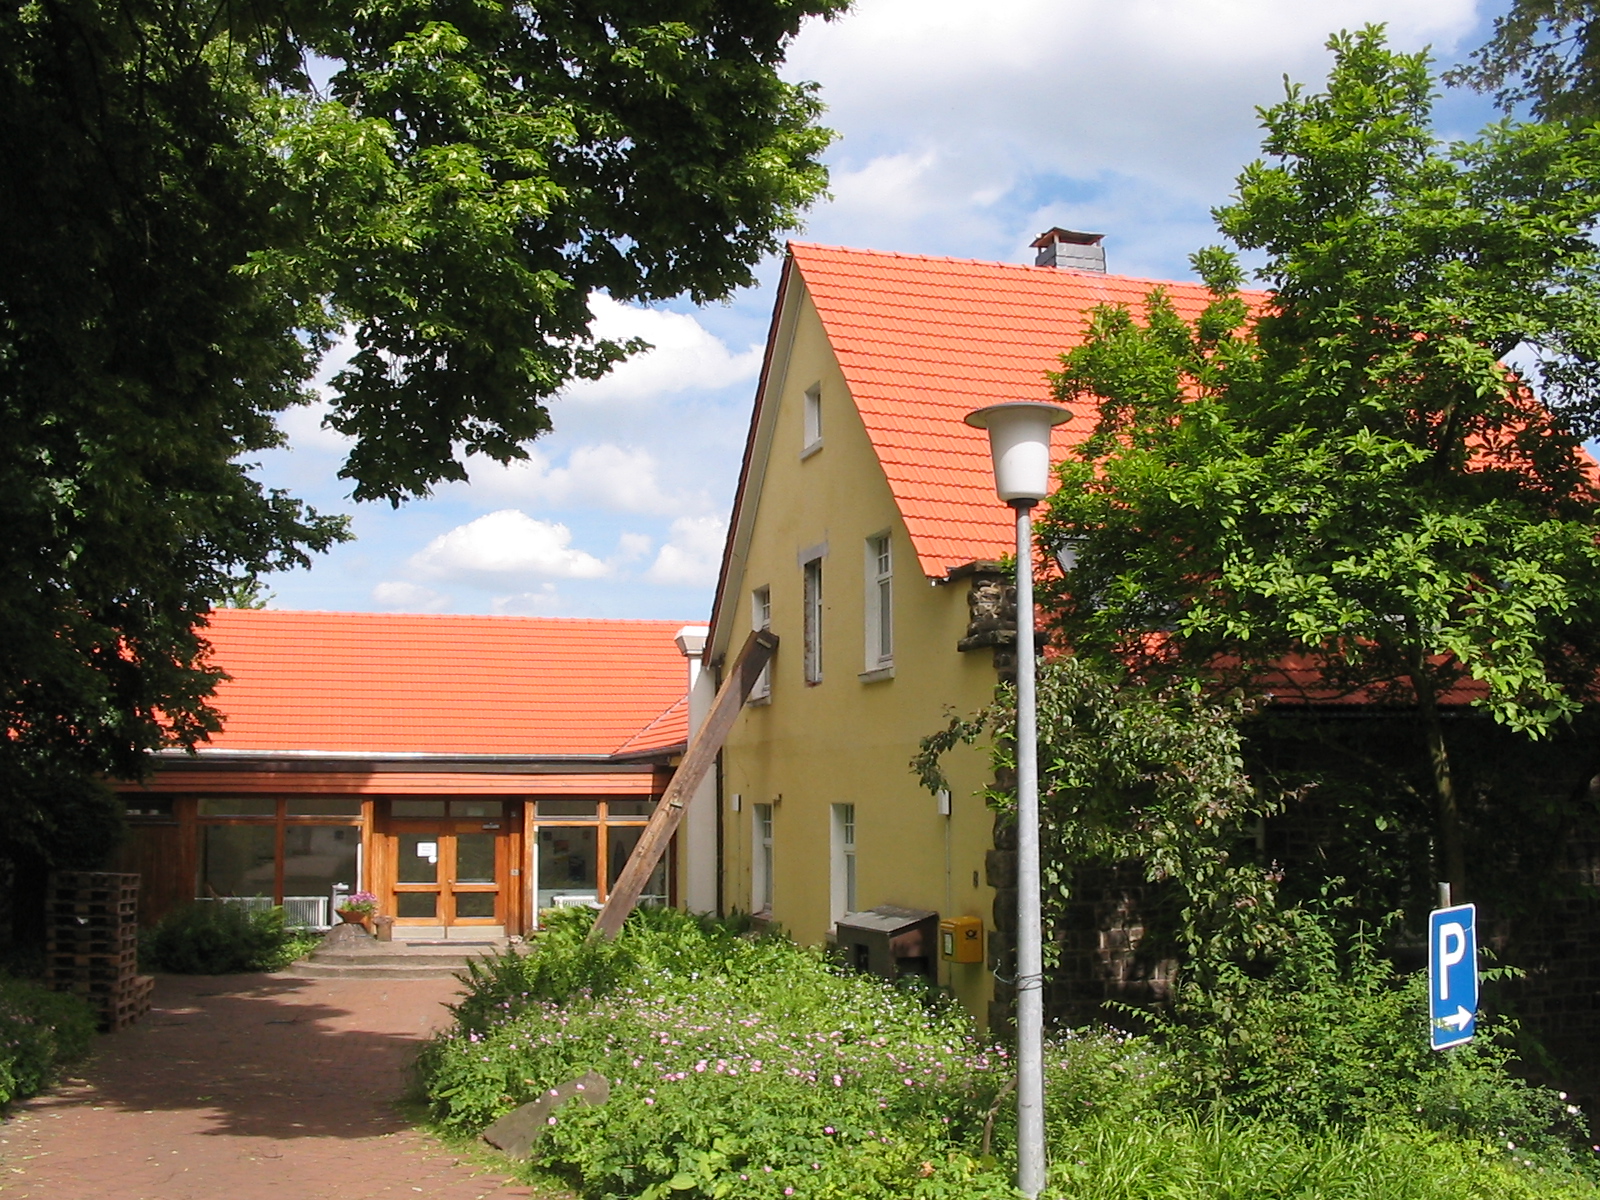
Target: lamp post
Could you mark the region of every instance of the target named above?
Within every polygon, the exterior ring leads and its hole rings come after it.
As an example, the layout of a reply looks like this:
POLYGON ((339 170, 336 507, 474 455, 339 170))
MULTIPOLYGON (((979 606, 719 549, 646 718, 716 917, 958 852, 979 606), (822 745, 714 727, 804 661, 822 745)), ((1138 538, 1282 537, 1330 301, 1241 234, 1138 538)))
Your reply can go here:
POLYGON ((967 414, 966 423, 988 430, 998 496, 1016 511, 1017 704, 1016 742, 1017 812, 1017 930, 1018 1190, 1031 1200, 1044 1188, 1046 1172, 1044 1127, 1042 934, 1033 603, 1031 509, 1050 492, 1050 428, 1069 419, 1070 413, 1060 406, 1038 402, 1013 402, 986 407, 967 414))

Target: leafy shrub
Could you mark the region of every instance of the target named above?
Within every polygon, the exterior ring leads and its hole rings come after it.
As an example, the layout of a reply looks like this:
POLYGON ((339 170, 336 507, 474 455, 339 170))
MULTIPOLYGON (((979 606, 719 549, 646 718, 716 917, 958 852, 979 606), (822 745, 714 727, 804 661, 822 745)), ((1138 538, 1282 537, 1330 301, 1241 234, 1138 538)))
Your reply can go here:
POLYGON ((1193 1106, 1214 1102, 1233 1114, 1289 1125, 1309 1133, 1358 1129, 1369 1124, 1409 1124, 1462 1138, 1483 1140, 1549 1163, 1588 1160, 1587 1129, 1581 1113, 1558 1094, 1516 1078, 1508 1068, 1513 1059, 1503 1023, 1483 1022, 1473 1042, 1443 1053, 1428 1049, 1426 974, 1400 975, 1380 950, 1381 929, 1342 938, 1328 908, 1303 908, 1283 914, 1293 934, 1271 972, 1255 979, 1236 966, 1224 966, 1210 989, 1184 988, 1173 1017, 1157 1024, 1169 1057, 1193 1106))
MULTIPOLYGON (((537 1150, 539 1166, 563 1176, 587 1200, 842 1198, 917 1200, 1011 1198, 1015 1125, 1009 1056, 975 1038, 963 1013, 934 994, 921 999, 869 976, 839 973, 817 952, 670 911, 637 913, 615 942, 587 944, 588 914, 560 915, 527 956, 504 955, 474 970, 454 1028, 428 1045, 419 1064, 424 1094, 440 1126, 467 1135, 553 1086, 596 1069, 613 1083, 606 1105, 560 1109, 537 1150)), ((1196 1200, 1271 1200, 1312 1195, 1403 1200, 1596 1200, 1547 1126, 1550 1096, 1509 1079, 1498 1048, 1442 1057, 1401 1047, 1418 1023, 1404 984, 1364 957, 1345 964, 1329 997, 1306 967, 1328 945, 1313 942, 1274 979, 1240 982, 1237 996, 1190 996, 1183 1020, 1152 1036, 1087 1030, 1063 1034, 1047 1045, 1046 1080, 1052 1195, 1082 1200, 1184 1197, 1196 1200), (1313 1018, 1348 1022, 1350 1036, 1316 1040, 1313 1018), (1288 1096, 1272 1098, 1273 1071, 1288 1096), (1394 1071, 1372 1067, 1396 1052, 1394 1071)))
POLYGON ((0 976, 0 1105, 35 1094, 54 1082, 59 1066, 82 1057, 89 1050, 96 1027, 95 1015, 85 1000, 75 995, 53 991, 39 984, 0 976))
POLYGON ((869 977, 838 974, 821 955, 776 937, 743 937, 718 924, 661 910, 636 915, 616 942, 587 945, 587 918, 560 918, 524 959, 504 957, 476 971, 456 1029, 432 1042, 421 1063, 425 1090, 436 1119, 448 1128, 469 1133, 556 1084, 595 1069, 612 1081, 611 1100, 601 1108, 564 1108, 541 1142, 541 1160, 573 1181, 585 1196, 666 1197, 1010 1197, 1006 1171, 975 1156, 983 1118, 1009 1073, 1005 1058, 973 1039, 960 1012, 944 1004, 926 1005, 869 977))
POLYGON ((174 911, 145 934, 141 944, 141 959, 145 968, 181 974, 209 975, 280 970, 315 946, 316 936, 287 928, 282 908, 250 911, 238 905, 202 901, 174 911))

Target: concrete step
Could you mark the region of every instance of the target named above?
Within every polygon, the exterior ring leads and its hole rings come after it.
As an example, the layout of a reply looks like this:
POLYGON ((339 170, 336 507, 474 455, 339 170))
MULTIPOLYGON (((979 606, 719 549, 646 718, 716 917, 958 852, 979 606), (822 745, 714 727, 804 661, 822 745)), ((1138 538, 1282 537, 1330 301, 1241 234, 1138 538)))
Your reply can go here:
POLYGON ((290 966, 283 974, 303 978, 427 979, 452 976, 466 970, 469 961, 482 955, 495 953, 500 947, 489 943, 472 944, 461 941, 432 943, 422 942, 379 942, 356 925, 343 925, 330 930, 322 944, 308 958, 290 966))
POLYGON ((403 965, 387 963, 353 962, 318 962, 307 959, 293 964, 278 975, 293 978, 356 978, 376 980, 414 980, 451 977, 464 969, 464 965, 446 962, 427 962, 403 965))
POLYGON ((471 956, 457 952, 449 954, 420 954, 403 951, 374 950, 370 951, 353 951, 313 952, 305 961, 326 965, 353 965, 357 964, 393 966, 421 966, 444 965, 462 970, 471 956))

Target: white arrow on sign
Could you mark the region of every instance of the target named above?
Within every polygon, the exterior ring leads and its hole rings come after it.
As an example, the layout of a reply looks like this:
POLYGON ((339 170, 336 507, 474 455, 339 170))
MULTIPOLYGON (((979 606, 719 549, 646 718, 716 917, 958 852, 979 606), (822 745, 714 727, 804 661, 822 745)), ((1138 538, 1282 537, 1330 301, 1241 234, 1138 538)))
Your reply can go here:
POLYGON ((1464 1029, 1473 1019, 1473 1013, 1462 1006, 1458 1006, 1456 1013, 1439 1019, 1439 1024, 1446 1027, 1452 1027, 1458 1032, 1464 1029))

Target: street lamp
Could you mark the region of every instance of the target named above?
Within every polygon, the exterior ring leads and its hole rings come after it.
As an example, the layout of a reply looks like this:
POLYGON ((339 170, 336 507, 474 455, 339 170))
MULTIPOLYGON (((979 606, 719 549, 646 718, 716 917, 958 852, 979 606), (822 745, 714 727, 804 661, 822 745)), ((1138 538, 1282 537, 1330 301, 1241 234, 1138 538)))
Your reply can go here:
POLYGON ((1014 402, 985 407, 966 415, 967 424, 988 430, 998 496, 1016 511, 1017 707, 1017 908, 1018 1189, 1031 1200, 1045 1185, 1042 935, 1032 562, 1031 509, 1050 492, 1050 428, 1069 420, 1069 411, 1057 405, 1039 402, 1014 402))

